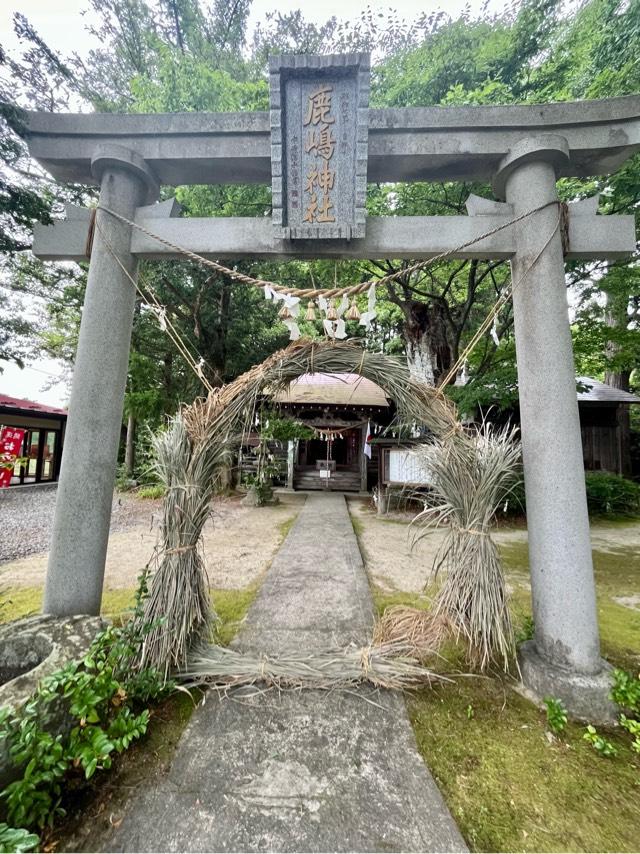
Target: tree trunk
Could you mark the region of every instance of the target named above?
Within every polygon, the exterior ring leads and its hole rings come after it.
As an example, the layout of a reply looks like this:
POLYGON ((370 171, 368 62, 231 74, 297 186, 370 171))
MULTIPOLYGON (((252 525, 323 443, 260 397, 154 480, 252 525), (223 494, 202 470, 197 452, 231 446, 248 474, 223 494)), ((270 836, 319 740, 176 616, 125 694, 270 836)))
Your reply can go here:
POLYGON ((455 349, 450 340, 448 325, 444 307, 440 303, 434 302, 427 304, 415 301, 406 303, 404 335, 407 362, 411 375, 431 385, 436 385, 453 364, 455 356, 455 349))
MULTIPOLYGON (((629 478, 632 474, 630 406, 626 405, 618 405, 616 413, 619 454, 619 462, 618 473, 629 478)), ((626 325, 628 321, 628 299, 622 299, 615 294, 606 292, 605 322, 607 326, 613 329, 626 325)), ((605 383, 617 389, 629 392, 631 371, 627 369, 616 371, 605 371, 605 383)), ((614 341, 608 341, 606 347, 607 360, 613 360, 620 349, 619 345, 614 341)))
POLYGON ((133 415, 129 414, 128 419, 126 436, 125 459, 125 469, 128 476, 133 477, 135 462, 135 442, 136 422, 133 415))

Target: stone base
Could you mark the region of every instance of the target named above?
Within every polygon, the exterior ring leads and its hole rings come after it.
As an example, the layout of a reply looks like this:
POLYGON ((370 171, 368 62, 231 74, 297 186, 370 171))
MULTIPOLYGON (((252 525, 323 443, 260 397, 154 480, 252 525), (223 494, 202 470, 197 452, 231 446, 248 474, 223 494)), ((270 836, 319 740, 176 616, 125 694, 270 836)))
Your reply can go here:
MULTIPOLYGON (((16 711, 32 696, 41 680, 67 665, 70 661, 83 658, 97 634, 107 626, 100 617, 82 616, 60 618, 44 615, 38 615, 17 620, 0 626, 0 672, 9 677, 16 675, 0 686, 0 706, 16 711)), ((52 733, 59 734, 70 728, 71 719, 63 703, 54 703, 41 713, 40 725, 52 733)), ((0 738, 0 790, 19 775, 19 771, 10 760, 5 740, 0 738)))
POLYGON ((537 652, 534 641, 527 641, 520 646, 518 656, 523 685, 532 698, 540 702, 549 697, 562 700, 571 717, 594 724, 612 724, 617 720, 618 709, 609 696, 612 684, 611 666, 602 659, 602 669, 594 674, 584 674, 550 663, 537 652))

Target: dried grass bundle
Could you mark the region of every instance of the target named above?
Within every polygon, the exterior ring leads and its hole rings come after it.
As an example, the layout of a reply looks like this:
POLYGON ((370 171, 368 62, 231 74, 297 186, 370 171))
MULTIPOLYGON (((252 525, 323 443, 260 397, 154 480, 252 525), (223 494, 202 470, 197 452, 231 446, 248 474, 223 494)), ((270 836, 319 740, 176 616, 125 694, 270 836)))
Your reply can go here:
POLYGON ((433 614, 445 631, 448 627, 466 641, 469 664, 483 671, 492 661, 500 660, 506 670, 514 651, 514 639, 505 580, 499 553, 489 533, 496 513, 520 478, 520 445, 515 428, 493 428, 486 423, 480 432, 473 434, 459 434, 447 440, 438 439, 418 449, 422 466, 431 473, 433 486, 424 509, 415 519, 414 543, 431 529, 446 526, 446 537, 435 558, 432 573, 435 578, 441 569, 447 573, 435 600, 433 614))
POLYGON ((155 473, 166 488, 163 504, 162 541, 156 556, 148 597, 145 602, 144 621, 151 629, 146 633, 141 653, 141 665, 154 667, 167 675, 171 669, 183 666, 193 643, 206 636, 212 617, 206 572, 201 547, 201 532, 209 514, 209 506, 221 468, 229 458, 231 444, 224 436, 217 443, 192 445, 182 418, 178 415, 170 420, 168 427, 152 438, 155 473))
POLYGON ((436 615, 432 611, 401 605, 397 605, 386 608, 383 614, 375 624, 372 643, 377 646, 400 643, 405 645, 411 656, 422 662, 437 655, 448 628, 446 617, 442 614, 436 615))
POLYGON ((402 690, 428 685, 435 681, 450 681, 426 668, 410 655, 407 644, 397 643, 380 646, 350 647, 343 649, 331 649, 310 654, 288 653, 272 656, 243 653, 227 648, 214 645, 196 648, 189 657, 187 666, 179 676, 180 680, 191 686, 206 684, 221 687, 258 684, 279 688, 331 689, 352 687, 366 682, 380 688, 402 690))

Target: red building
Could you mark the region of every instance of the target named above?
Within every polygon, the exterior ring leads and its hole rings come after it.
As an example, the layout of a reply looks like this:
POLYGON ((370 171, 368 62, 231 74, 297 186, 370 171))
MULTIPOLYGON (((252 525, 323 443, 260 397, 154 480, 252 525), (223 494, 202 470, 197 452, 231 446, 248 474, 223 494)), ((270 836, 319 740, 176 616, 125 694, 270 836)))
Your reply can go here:
POLYGON ((22 449, 19 455, 27 460, 14 468, 11 485, 16 485, 54 482, 58 480, 67 415, 67 410, 24 399, 19 399, 0 393, 0 429, 4 427, 16 427, 25 431, 22 449))

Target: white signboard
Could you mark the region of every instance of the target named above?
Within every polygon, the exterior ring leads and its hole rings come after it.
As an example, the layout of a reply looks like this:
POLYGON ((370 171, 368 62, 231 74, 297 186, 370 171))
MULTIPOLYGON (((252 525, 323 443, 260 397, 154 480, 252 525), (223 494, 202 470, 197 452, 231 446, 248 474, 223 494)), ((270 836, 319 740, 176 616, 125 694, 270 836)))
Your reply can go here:
POLYGON ((389 449, 388 460, 388 481, 391 483, 429 485, 432 479, 428 471, 421 463, 418 454, 414 451, 400 448, 396 449, 389 449))

